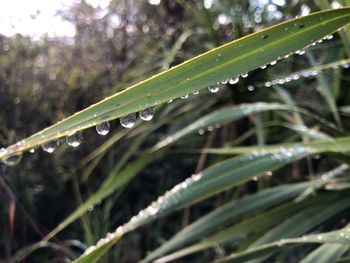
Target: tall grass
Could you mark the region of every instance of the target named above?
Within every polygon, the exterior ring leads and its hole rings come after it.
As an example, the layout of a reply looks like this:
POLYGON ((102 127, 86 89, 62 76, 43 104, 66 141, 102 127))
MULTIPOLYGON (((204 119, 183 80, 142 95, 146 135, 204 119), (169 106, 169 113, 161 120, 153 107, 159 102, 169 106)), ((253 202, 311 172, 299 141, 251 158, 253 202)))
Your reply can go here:
MULTIPOLYGON (((350 239, 347 214, 350 204, 348 171, 350 140, 347 132, 348 98, 345 92, 349 61, 343 51, 337 59, 319 64, 320 60, 313 55, 314 49, 323 49, 335 40, 339 50, 346 50, 347 33, 333 34, 350 22, 350 7, 319 12, 275 25, 213 49, 123 90, 1 151, 0 159, 8 164, 13 164, 24 151, 53 143, 54 149, 62 138, 76 136, 77 132, 119 118, 123 126, 129 126, 130 130, 119 130, 92 153, 84 158, 68 172, 75 182, 94 180, 97 167, 106 161, 104 155, 120 144, 124 147, 116 150, 120 159, 113 159, 109 173, 85 200, 81 200, 77 184, 75 189, 80 203, 63 221, 42 237, 41 241, 18 251, 9 262, 22 261, 40 248, 51 247, 58 249, 74 262, 93 262, 121 258, 117 253, 130 253, 130 247, 122 249, 123 241, 132 238, 133 233, 147 226, 156 232, 150 252, 135 259, 141 262, 167 262, 186 257, 190 258, 188 262, 245 262, 282 261, 287 259, 304 262, 313 262, 313 258, 320 258, 320 262, 335 262, 348 254, 350 239), (153 163, 159 164, 169 152, 174 171, 179 159, 199 153, 196 170, 183 175, 183 180, 162 193, 128 220, 117 226, 109 225, 109 219, 119 212, 114 208, 114 202, 133 180, 153 163), (78 219, 81 220, 84 235, 90 246, 79 253, 63 250, 70 245, 60 244, 55 248, 54 237, 78 219), (251 102, 234 105, 228 98, 235 98, 233 89, 243 88, 251 102), (284 74, 274 74, 275 68, 289 65, 300 58, 310 66, 293 69, 287 68, 284 74), (149 114, 147 122, 135 121, 135 111, 141 116, 147 108, 149 114), (291 91, 299 82, 310 85, 300 94, 291 91), (178 214, 184 211, 182 230, 179 223, 172 220, 171 214, 178 214), (262 73, 269 72, 269 78, 252 83, 251 78, 262 73), (163 137, 154 136, 145 147, 146 140, 163 127, 163 137), (170 229, 172 236, 161 237, 163 228, 170 229), (247 118, 252 125, 245 129, 239 127, 247 118), (186 99, 198 91, 199 95, 188 103, 186 99), (258 100, 252 95, 258 89, 262 89, 258 100), (84 174, 77 179, 77 171, 83 168, 84 174), (104 201, 105 210, 97 208, 104 201), (202 91, 209 88, 210 97, 202 91), (254 184, 253 191, 249 190, 248 184, 254 184), (209 253, 213 247, 216 256, 209 253), (202 204, 202 211, 196 208, 202 204), (291 87, 283 87, 287 82, 291 87)), ((191 31, 184 31, 167 60, 190 37, 191 31)), ((143 199, 143 184, 154 183, 140 180, 135 203, 143 199)), ((202 14, 208 19, 211 14, 202 14)))

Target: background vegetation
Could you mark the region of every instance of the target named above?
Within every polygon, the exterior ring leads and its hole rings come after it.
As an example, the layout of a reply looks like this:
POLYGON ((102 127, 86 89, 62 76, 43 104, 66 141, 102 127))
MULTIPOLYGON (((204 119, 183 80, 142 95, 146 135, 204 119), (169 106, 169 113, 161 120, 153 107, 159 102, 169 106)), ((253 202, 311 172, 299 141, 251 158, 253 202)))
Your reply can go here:
MULTIPOLYGON (((34 153, 25 153, 20 163, 13 167, 0 164, 0 221, 0 257, 3 262, 64 262, 76 258, 89 246, 94 244, 108 233, 124 223, 167 191, 190 176, 232 157, 232 149, 252 153, 251 149, 232 147, 237 146, 260 146, 298 142, 308 143, 316 139, 332 140, 332 138, 348 135, 350 108, 349 80, 350 32, 345 28, 331 38, 272 66, 250 72, 237 83, 221 85, 219 92, 202 91, 157 107, 152 122, 138 122, 132 130, 122 128, 118 121, 111 122, 111 132, 106 136, 99 136, 94 129, 84 130, 83 142, 78 148, 72 148, 62 143, 52 155, 37 148, 34 153), (265 110, 255 106, 241 106, 238 117, 225 122, 213 122, 208 126, 178 140, 168 136, 194 123, 200 118, 217 110, 258 102, 267 102, 265 110), (31 251, 30 246, 41 240, 91 196, 93 200, 86 205, 86 212, 46 243, 44 248, 31 251), (224 150, 230 147, 231 152, 208 152, 207 148, 220 148, 224 150), (171 145, 160 151, 150 151, 165 142, 171 145), (298 107, 298 111, 286 109, 282 107, 298 107), (294 72, 299 72, 298 78, 293 79, 294 72)), ((19 35, 10 38, 0 35, 0 145, 8 146, 124 88, 222 44, 298 16, 325 9, 349 5, 346 1, 184 1, 111 1, 107 9, 94 8, 84 1, 77 2, 72 8, 62 11, 60 15, 75 25, 76 33, 74 39, 42 37, 39 42, 19 35)), ((194 235, 186 231, 188 240, 158 255, 160 257, 192 244, 199 244, 200 252, 180 259, 176 262, 209 262, 246 249, 287 238, 299 237, 305 234, 327 232, 345 227, 349 222, 348 155, 337 153, 314 154, 305 158, 301 154, 279 169, 272 165, 256 174, 252 173, 234 187, 219 192, 202 202, 179 210, 142 227, 124 236, 100 261, 105 262, 137 262, 162 245, 182 229, 216 209, 239 202, 236 207, 224 210, 228 220, 194 235), (247 209, 240 214, 233 215, 229 213, 243 207, 247 209), (271 200, 264 201, 264 191, 271 191, 266 194, 271 200)), ((259 260, 267 262, 297 262, 304 258, 305 262, 311 262, 318 245, 304 244, 271 252, 259 260)), ((335 244, 325 248, 330 258, 322 257, 329 262, 350 256, 347 245, 335 244)), ((224 214, 214 215, 210 222, 223 218, 224 214)))

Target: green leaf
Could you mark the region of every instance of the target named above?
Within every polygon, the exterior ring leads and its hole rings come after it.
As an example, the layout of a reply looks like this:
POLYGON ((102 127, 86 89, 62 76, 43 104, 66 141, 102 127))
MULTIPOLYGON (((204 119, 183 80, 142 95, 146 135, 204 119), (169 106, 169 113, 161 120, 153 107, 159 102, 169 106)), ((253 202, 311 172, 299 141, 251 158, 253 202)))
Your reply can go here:
POLYGON ((288 21, 242 38, 205 53, 150 78, 99 102, 35 134, 30 137, 15 144, 0 152, 0 159, 5 159, 17 153, 37 147, 42 144, 68 135, 78 130, 82 130, 96 125, 100 122, 114 119, 170 100, 200 89, 205 88, 218 82, 244 73, 281 58, 309 45, 350 22, 350 8, 344 8, 320 12, 288 21))

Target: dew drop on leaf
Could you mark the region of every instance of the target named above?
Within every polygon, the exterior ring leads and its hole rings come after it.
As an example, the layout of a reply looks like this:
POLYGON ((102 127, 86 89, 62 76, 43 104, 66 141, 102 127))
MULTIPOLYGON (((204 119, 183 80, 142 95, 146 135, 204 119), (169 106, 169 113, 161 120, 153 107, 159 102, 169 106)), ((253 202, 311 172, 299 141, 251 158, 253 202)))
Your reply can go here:
POLYGON ((74 133, 69 135, 66 137, 66 141, 68 145, 74 147, 78 147, 81 143, 83 139, 83 136, 81 132, 79 131, 78 131, 74 133))
POLYGON ((152 120, 155 112, 155 108, 153 107, 149 107, 139 112, 139 117, 144 121, 148 121, 152 120))
POLYGON ((217 93, 219 90, 219 86, 215 85, 208 87, 208 90, 212 93, 217 93))
POLYGON ((247 78, 248 77, 248 73, 245 73, 240 76, 243 78, 247 78))
POLYGON ((3 163, 9 166, 14 166, 18 164, 22 159, 22 155, 20 152, 19 154, 15 154, 8 157, 3 160, 3 163))
POLYGON ((125 128, 130 128, 134 127, 135 123, 137 118, 136 113, 131 113, 131 114, 124 116, 119 119, 120 120, 120 124, 125 128))
POLYGON ((181 99, 186 99, 190 96, 187 94, 182 96, 181 95, 181 99))
POLYGON ((204 135, 205 131, 202 129, 201 129, 198 131, 199 135, 204 135))
POLYGON ((233 85, 239 82, 239 77, 238 76, 233 78, 232 77, 229 81, 229 84, 233 85))
POLYGON ((53 153, 56 149, 59 144, 59 142, 57 141, 51 141, 47 143, 46 143, 41 146, 44 151, 48 153, 53 153))
POLYGON ((247 87, 248 91, 252 91, 251 92, 255 90, 255 87, 251 85, 247 87))
POLYGON ((98 134, 103 136, 107 135, 110 131, 110 123, 108 121, 104 121, 106 122, 103 122, 96 126, 96 130, 98 134))

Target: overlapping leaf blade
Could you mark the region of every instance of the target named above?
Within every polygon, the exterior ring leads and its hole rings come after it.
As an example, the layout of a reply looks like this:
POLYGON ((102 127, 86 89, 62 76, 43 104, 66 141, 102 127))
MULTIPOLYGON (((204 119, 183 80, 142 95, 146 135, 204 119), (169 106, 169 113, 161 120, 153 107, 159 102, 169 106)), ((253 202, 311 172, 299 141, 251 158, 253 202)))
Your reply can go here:
MULTIPOLYGON (((258 176, 268 171, 272 171, 292 162, 307 156, 325 151, 345 152, 350 150, 350 138, 344 138, 340 140, 314 143, 304 147, 302 143, 287 147, 277 147, 272 151, 264 151, 229 159, 216 164, 199 174, 195 174, 163 195, 158 198, 158 200, 140 212, 121 228, 118 228, 116 232, 112 234, 99 245, 102 245, 112 242, 124 234, 152 221, 157 218, 165 215, 189 205, 200 201, 221 191, 226 190, 236 185, 244 182, 255 176, 258 176)), ((75 262, 80 262, 91 255, 94 256, 99 247, 97 246, 91 249, 75 262)))

